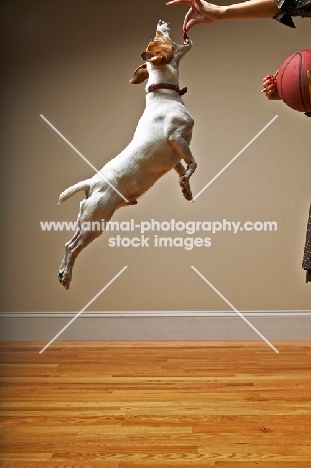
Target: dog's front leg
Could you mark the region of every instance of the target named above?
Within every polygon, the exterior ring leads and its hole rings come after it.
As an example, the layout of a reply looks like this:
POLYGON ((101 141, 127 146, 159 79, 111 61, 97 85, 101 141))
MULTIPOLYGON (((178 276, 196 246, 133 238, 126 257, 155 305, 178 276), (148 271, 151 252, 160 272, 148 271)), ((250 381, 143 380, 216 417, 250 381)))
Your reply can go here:
POLYGON ((186 170, 180 162, 175 167, 175 169, 179 175, 180 179, 179 180, 183 195, 187 200, 192 201, 192 193, 190 187, 189 179, 194 172, 197 166, 197 164, 192 155, 188 142, 181 136, 179 132, 176 132, 170 135, 169 140, 172 145, 175 149, 180 155, 187 165, 186 170))

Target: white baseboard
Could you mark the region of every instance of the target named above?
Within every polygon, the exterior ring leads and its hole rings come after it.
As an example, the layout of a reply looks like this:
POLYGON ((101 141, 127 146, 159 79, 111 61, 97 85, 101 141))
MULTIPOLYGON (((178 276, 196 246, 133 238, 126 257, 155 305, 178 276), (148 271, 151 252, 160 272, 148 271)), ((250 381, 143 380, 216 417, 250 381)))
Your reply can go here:
MULTIPOLYGON (((92 317, 106 317, 110 318, 114 317, 198 317, 235 317, 238 315, 233 311, 85 311, 83 316, 92 317)), ((311 317, 311 310, 247 310, 245 311, 239 311, 246 317, 311 317)), ((72 318, 79 312, 0 312, 0 318, 23 318, 72 318)))
MULTIPOLYGON (((230 311, 114 311, 98 312, 86 311, 73 322, 60 336, 59 340, 96 340, 118 341, 127 340, 131 341, 148 340, 257 340, 261 338, 234 312, 230 311)), ((0 340, 18 341, 33 340, 51 340, 78 312, 54 312, 21 313, 0 313, 0 340)), ((240 311, 268 340, 311 340, 311 310, 254 311, 240 311)))

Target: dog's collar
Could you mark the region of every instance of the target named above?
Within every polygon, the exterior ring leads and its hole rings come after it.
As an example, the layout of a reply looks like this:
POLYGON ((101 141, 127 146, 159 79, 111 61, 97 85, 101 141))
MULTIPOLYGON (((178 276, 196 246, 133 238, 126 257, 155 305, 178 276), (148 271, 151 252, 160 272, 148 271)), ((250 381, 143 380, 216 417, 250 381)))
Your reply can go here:
POLYGON ((184 95, 187 91, 187 87, 184 88, 180 90, 180 88, 176 85, 168 83, 160 83, 158 84, 153 84, 148 87, 148 93, 160 89, 170 89, 175 91, 179 93, 180 96, 184 95))

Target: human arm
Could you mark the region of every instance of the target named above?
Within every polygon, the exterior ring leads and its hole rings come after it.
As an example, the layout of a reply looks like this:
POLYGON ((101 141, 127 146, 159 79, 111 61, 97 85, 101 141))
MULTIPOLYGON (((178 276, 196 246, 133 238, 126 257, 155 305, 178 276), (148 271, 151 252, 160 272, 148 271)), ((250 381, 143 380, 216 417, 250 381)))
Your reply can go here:
POLYGON ((193 25, 201 23, 212 23, 224 19, 251 18, 272 18, 281 12, 280 8, 276 5, 274 0, 249 0, 245 2, 224 6, 217 5, 201 0, 173 0, 166 3, 169 6, 180 4, 185 4, 191 6, 185 17, 183 28, 184 31, 188 31, 193 25))

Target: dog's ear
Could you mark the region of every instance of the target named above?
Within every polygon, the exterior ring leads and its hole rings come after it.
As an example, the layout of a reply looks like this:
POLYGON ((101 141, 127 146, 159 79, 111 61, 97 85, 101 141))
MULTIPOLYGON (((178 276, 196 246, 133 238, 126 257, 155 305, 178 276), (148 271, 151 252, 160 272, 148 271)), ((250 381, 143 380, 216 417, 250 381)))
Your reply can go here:
POLYGON ((141 64, 135 71, 133 77, 130 81, 130 83, 135 84, 139 84, 143 82, 147 79, 148 79, 149 75, 146 64, 141 64))

